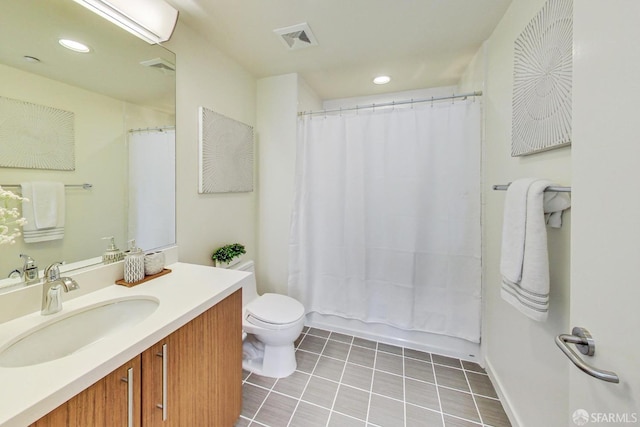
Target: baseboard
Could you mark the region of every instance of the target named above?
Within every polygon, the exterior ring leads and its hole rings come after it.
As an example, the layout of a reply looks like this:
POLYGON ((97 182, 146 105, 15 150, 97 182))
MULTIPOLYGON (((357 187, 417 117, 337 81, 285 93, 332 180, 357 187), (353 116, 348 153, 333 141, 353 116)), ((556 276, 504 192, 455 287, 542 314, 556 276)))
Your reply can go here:
POLYGON ((519 418, 514 410, 512 406, 508 395, 505 391, 502 383, 496 375, 492 365, 491 360, 485 357, 484 360, 485 365, 485 369, 496 391, 504 409, 506 414, 510 421, 513 427, 521 427, 524 425, 519 418))

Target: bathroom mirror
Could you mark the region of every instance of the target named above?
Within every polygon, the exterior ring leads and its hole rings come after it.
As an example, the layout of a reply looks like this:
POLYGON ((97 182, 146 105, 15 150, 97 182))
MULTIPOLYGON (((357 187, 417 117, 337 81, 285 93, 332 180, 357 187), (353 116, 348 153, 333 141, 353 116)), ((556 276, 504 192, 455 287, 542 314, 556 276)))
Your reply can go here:
POLYGON ((12 270, 22 268, 21 252, 35 258, 40 269, 55 261, 70 263, 86 260, 98 262, 108 243, 102 237, 113 236, 118 247, 125 251, 128 239, 139 235, 146 224, 163 215, 146 232, 154 232, 152 238, 142 236, 139 245, 145 251, 175 244, 175 55, 161 46, 148 44, 71 0, 21 0, 3 2, 0 18, 0 112, 0 144, 27 158, 37 149, 39 157, 55 156, 58 148, 45 145, 51 134, 56 132, 56 113, 62 111, 72 127, 73 170, 56 170, 30 166, 0 167, 0 186, 20 194, 20 183, 30 181, 52 181, 64 183, 64 239, 25 243, 21 235, 13 245, 0 245, 0 279, 6 278, 12 270), (62 46, 58 39, 69 39, 84 43, 91 50, 87 53, 75 52, 62 46), (150 192, 145 185, 161 185, 150 192), (90 189, 83 189, 84 182, 92 185, 90 189), (161 136, 161 142, 156 142, 155 135, 161 136))

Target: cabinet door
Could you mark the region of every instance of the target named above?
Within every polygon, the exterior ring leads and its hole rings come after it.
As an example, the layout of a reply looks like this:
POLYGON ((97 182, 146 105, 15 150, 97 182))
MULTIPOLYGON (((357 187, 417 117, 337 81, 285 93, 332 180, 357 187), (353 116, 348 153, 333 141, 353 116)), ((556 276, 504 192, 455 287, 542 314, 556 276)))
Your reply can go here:
POLYGON ((140 397, 141 375, 140 363, 141 357, 137 356, 45 416, 31 426, 36 427, 65 427, 69 426, 78 427, 108 427, 127 426, 140 427, 141 417, 140 412, 141 404, 140 397))
POLYGON ((197 426, 232 427, 240 414, 242 395, 242 344, 241 339, 242 327, 241 323, 242 297, 241 291, 237 291, 142 354, 143 378, 143 426, 197 426))

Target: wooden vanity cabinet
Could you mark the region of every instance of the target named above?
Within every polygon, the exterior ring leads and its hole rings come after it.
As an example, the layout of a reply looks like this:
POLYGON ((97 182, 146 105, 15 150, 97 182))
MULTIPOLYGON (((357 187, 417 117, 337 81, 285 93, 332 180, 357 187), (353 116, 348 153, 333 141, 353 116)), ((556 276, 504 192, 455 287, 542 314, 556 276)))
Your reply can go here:
POLYGON ((97 427, 128 426, 130 416, 134 427, 139 427, 141 418, 141 356, 139 355, 80 393, 42 418, 31 426, 36 427, 87 426, 97 427), (132 405, 130 415, 129 410, 130 398, 132 405))
POLYGON ((38 427, 86 426, 99 427, 128 426, 128 384, 121 379, 127 377, 129 367, 133 369, 134 387, 134 426, 180 426, 232 427, 240 415, 242 400, 242 327, 241 322, 242 294, 239 290, 153 346, 126 364, 56 409, 31 426, 38 427))

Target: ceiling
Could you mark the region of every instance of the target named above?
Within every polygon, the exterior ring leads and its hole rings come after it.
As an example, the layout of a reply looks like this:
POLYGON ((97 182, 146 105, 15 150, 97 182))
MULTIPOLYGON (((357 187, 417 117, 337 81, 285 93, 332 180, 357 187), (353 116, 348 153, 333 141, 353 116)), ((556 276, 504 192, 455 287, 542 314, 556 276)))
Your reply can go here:
POLYGON ((484 40, 488 38, 512 0, 167 0, 180 11, 180 19, 242 65, 258 78, 295 72, 299 73, 322 99, 330 99, 451 85, 455 85, 484 40), (320 45, 298 50, 288 50, 273 30, 307 22, 320 45), (391 83, 383 86, 372 85, 372 78, 382 73, 392 77, 391 83))

